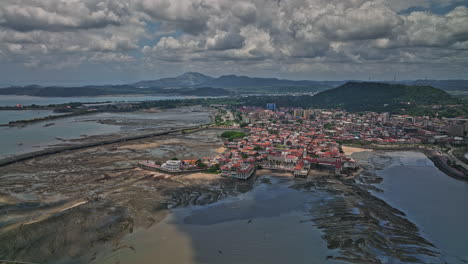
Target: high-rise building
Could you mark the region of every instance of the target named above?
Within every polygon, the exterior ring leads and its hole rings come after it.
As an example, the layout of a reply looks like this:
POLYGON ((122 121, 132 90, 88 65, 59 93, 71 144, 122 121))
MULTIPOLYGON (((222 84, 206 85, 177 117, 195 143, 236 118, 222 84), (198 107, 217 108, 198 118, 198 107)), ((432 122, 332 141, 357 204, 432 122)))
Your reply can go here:
POLYGON ((266 105, 266 109, 273 111, 276 111, 276 104, 274 103, 269 103, 266 105))
POLYGON ((307 119, 309 119, 311 114, 312 114, 312 111, 310 110, 304 110, 303 113, 303 117, 307 119))
POLYGON ((295 109, 294 112, 294 117, 303 117, 304 111, 303 109, 295 109))
POLYGON ((390 114, 387 112, 385 112, 381 114, 379 120, 384 123, 386 123, 390 121, 390 114))

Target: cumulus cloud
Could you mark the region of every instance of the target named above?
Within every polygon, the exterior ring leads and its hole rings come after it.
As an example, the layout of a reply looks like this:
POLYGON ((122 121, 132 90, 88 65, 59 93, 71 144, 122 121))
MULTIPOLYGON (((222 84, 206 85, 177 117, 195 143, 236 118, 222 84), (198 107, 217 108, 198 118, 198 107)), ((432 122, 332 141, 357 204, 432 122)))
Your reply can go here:
MULTIPOLYGON (((383 72, 394 66, 405 64, 421 64, 435 70, 442 63, 453 60, 459 72, 468 65, 468 8, 462 5, 460 0, 348 0, 236 0, 11 0, 3 0, 0 6, 0 59, 9 63, 21 63, 30 66, 59 65, 58 61, 74 61, 78 63, 130 63, 134 68, 138 60, 144 68, 163 64, 174 70, 175 66, 210 68, 219 73, 220 64, 227 70, 247 70, 252 73, 288 74, 292 72, 334 72, 370 69, 383 72), (430 10, 434 7, 453 7, 443 14, 430 10)), ((59 63, 65 67, 75 64, 59 63)))
POLYGON ((109 1, 105 2, 91 1, 55 1, 51 0, 39 1, 30 1, 20 0, 18 1, 4 0, 0 8, 0 25, 18 31, 31 31, 36 30, 59 31, 74 29, 80 29, 103 28, 110 25, 119 25, 128 21, 130 14, 128 8, 128 4, 122 1, 109 1))

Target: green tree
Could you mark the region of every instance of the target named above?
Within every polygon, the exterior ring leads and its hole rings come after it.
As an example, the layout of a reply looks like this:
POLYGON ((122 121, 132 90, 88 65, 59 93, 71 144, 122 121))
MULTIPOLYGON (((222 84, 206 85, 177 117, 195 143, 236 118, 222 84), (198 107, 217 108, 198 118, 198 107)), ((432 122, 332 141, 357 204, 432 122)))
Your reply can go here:
POLYGON ((208 166, 199 159, 196 161, 196 165, 200 168, 204 168, 208 166))

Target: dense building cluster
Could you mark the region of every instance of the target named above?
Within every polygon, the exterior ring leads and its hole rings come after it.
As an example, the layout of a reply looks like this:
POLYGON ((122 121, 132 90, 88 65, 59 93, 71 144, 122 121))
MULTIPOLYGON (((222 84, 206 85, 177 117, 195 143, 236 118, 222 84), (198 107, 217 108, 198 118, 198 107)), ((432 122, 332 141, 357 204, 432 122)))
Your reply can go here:
MULTIPOLYGON (((385 113, 366 112, 362 113, 351 113, 341 110, 333 110, 286 108, 277 109, 275 104, 268 104, 266 109, 254 107, 243 107, 237 110, 238 115, 241 119, 244 128, 248 133, 229 132, 230 136, 225 143, 226 150, 218 156, 213 158, 208 157, 197 160, 168 161, 161 165, 152 165, 163 171, 172 172, 190 171, 196 169, 210 168, 216 166, 216 170, 221 171, 221 176, 243 179, 247 179, 254 174, 256 169, 261 168, 290 172, 297 177, 307 177, 313 169, 324 170, 330 174, 346 176, 351 175, 358 169, 356 163, 342 151, 341 144, 348 143, 387 145, 446 144, 464 144, 468 128, 468 122, 462 119, 451 119, 424 117, 415 117, 407 115, 392 115, 385 113), (234 137, 239 133, 241 137, 234 137)), ((140 165, 148 167, 146 163, 140 165)))
POLYGON ((339 141, 359 140, 361 142, 370 142, 384 144, 411 143, 444 143, 459 144, 464 143, 468 130, 468 122, 464 119, 433 118, 426 116, 420 117, 416 117, 408 115, 391 115, 388 113, 377 113, 373 112, 359 113, 350 113, 340 110, 300 109, 283 108, 277 111, 271 111, 255 108, 242 108, 242 121, 254 127, 269 125, 272 129, 281 128, 287 128, 291 127, 291 122, 299 121, 301 126, 297 128, 301 131, 313 132, 319 135, 323 135, 334 140, 339 141))
POLYGON ((349 142, 364 144, 368 143, 393 145, 398 144, 429 144, 440 143, 463 144, 468 127, 467 121, 458 119, 447 119, 424 117, 415 117, 407 115, 391 115, 387 113, 350 113, 340 110, 331 110, 288 108, 281 108, 277 110, 275 104, 267 104, 267 110, 253 107, 244 107, 238 110, 241 114, 243 123, 248 125, 244 127, 250 131, 249 135, 244 138, 234 140, 226 143, 227 150, 218 161, 222 166, 222 176, 237 177, 246 164, 269 169, 288 171, 299 177, 306 177, 311 169, 318 168, 327 169, 336 174, 343 175, 349 174, 357 169, 354 161, 341 150, 340 143, 349 142))

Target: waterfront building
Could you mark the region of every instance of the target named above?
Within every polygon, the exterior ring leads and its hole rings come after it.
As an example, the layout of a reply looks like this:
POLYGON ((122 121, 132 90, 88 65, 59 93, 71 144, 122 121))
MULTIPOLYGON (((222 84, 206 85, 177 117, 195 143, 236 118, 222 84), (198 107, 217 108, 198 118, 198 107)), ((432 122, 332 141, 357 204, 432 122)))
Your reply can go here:
POLYGON ((238 163, 231 164, 227 164, 221 167, 221 176, 226 177, 241 179, 245 180, 249 178, 254 174, 255 170, 255 165, 247 163, 246 163, 236 162, 238 163))
POLYGON ((294 169, 294 176, 296 177, 305 178, 308 176, 310 169, 310 163, 307 162, 307 163, 303 160, 301 159, 297 164, 294 169))

